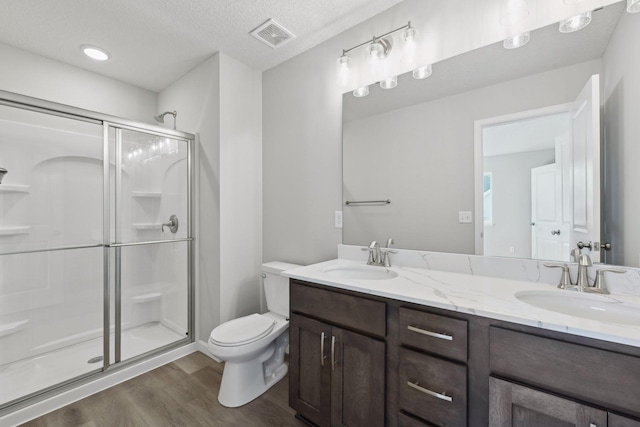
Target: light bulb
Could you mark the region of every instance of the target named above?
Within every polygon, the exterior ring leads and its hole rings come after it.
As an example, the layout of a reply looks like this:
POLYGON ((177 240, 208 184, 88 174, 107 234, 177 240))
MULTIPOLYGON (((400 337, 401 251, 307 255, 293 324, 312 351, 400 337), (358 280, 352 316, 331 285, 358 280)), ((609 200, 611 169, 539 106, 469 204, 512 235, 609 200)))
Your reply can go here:
POLYGON ((530 41, 530 35, 529 31, 524 33, 520 34, 508 38, 504 40, 503 45, 504 49, 513 49, 521 47, 525 45, 530 41))
POLYGON ((413 28, 409 26, 404 30, 403 35, 403 37, 406 42, 411 42, 415 41, 417 35, 417 31, 413 28))
POLYGON ((559 23, 559 31, 562 33, 569 33, 573 32, 578 31, 586 27, 591 21, 592 16, 592 12, 590 11, 568 18, 564 20, 559 23))
POLYGON ((353 95, 356 97, 364 97, 368 95, 369 93, 369 86, 363 86, 353 91, 353 95))
POLYGON ((640 0, 627 0, 627 12, 630 13, 636 13, 640 12, 640 0))
POLYGON ((396 87, 397 85, 397 76, 393 76, 384 80, 380 81, 380 87, 383 89, 391 89, 396 87))
POLYGON ((424 79, 428 77, 432 74, 432 66, 433 65, 430 64, 423 66, 417 68, 413 70, 412 75, 414 79, 424 79))
POLYGON ((369 46, 368 51, 369 54, 372 59, 379 60, 384 58, 384 47, 381 42, 377 41, 373 41, 369 46))

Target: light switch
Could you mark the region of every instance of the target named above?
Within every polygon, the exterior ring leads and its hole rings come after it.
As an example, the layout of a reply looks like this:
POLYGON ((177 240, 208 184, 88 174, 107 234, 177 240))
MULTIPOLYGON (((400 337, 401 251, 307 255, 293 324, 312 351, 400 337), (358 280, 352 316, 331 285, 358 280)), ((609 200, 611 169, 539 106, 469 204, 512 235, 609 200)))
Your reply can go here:
POLYGON ((343 212, 341 211, 336 211, 335 210, 334 215, 335 228, 343 228, 343 212))
POLYGON ((472 223, 472 212, 470 211, 459 211, 459 223, 472 223))

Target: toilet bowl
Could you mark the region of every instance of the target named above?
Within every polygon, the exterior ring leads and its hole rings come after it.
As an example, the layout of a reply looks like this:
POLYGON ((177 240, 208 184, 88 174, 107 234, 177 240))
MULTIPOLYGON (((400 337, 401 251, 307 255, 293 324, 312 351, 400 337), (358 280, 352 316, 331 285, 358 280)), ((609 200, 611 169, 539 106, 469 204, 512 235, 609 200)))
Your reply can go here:
POLYGON ((246 404, 264 393, 286 375, 288 368, 284 360, 284 354, 289 342, 288 328, 289 294, 288 278, 280 276, 280 272, 300 266, 281 262, 263 263, 263 284, 269 312, 262 314, 256 313, 228 321, 218 326, 211 332, 207 346, 212 355, 225 362, 218 400, 225 407, 237 407, 246 404))

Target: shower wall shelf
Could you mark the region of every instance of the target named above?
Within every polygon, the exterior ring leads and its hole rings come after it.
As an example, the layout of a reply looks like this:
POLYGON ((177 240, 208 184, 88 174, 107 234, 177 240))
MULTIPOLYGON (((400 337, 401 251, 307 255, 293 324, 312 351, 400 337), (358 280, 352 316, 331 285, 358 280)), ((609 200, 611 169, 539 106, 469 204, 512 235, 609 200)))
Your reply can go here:
POLYGON ((162 294, 158 293, 146 293, 148 294, 144 294, 136 296, 132 298, 132 302, 135 304, 141 303, 145 303, 160 300, 162 296, 162 294))
POLYGON ((132 225, 131 225, 133 229, 144 230, 150 230, 155 229, 160 230, 160 229, 162 225, 161 223, 132 223, 132 225))
POLYGON ((0 324, 0 337, 10 335, 18 332, 23 329, 27 327, 30 321, 28 320, 24 320, 5 324, 0 324))
POLYGON ((4 184, 0 185, 0 193, 4 192, 9 193, 29 193, 30 191, 30 186, 28 185, 9 185, 4 184))
POLYGON ((133 191, 132 193, 132 197, 135 198, 160 198, 162 194, 161 192, 149 192, 137 191, 133 191))
POLYGON ((10 236, 15 235, 26 234, 30 233, 31 226, 0 226, 0 236, 10 236))

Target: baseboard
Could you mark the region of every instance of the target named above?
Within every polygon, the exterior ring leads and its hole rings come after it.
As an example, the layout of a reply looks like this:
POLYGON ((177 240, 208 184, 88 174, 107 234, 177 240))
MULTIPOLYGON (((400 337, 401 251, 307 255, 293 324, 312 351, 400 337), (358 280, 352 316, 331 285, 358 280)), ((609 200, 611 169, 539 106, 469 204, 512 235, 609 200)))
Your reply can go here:
POLYGON ((80 385, 25 407, 16 410, 0 417, 0 427, 16 426, 65 406, 113 386, 169 363, 175 360, 200 350, 205 354, 210 355, 199 349, 200 342, 189 344, 121 369, 112 373, 108 373, 95 380, 80 385))

